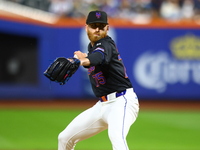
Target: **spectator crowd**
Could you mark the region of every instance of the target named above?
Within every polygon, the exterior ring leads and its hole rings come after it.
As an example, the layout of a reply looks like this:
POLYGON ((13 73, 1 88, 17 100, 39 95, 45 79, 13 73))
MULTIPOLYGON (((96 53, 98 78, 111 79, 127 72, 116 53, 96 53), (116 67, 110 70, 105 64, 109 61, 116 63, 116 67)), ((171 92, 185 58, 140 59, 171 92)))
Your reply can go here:
POLYGON ((168 20, 175 21, 183 19, 191 20, 200 18, 200 0, 98 0, 100 1, 94 0, 7 0, 31 7, 39 9, 50 12, 62 17, 71 17, 78 18, 87 16, 88 12, 92 10, 101 10, 106 11, 109 17, 116 18, 122 18, 133 19, 137 20, 139 18, 145 20, 156 18, 162 18, 168 20))

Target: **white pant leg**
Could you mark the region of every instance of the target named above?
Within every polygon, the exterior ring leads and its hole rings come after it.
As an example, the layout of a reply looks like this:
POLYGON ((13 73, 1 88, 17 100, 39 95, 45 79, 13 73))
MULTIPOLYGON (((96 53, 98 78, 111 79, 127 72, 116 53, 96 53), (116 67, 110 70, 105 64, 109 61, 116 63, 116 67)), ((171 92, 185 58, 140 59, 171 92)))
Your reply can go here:
POLYGON ((101 118, 101 105, 98 105, 101 103, 96 103, 93 107, 88 109, 77 116, 59 135, 58 138, 58 150, 74 150, 74 148, 77 142, 81 141, 90 137, 106 129, 107 129, 107 124, 104 123, 101 118))
POLYGON ((128 92, 130 93, 126 93, 126 95, 118 97, 111 107, 110 109, 110 113, 108 113, 107 121, 108 123, 108 133, 112 144, 113 150, 127 150, 129 149, 127 144, 126 137, 129 131, 130 127, 135 121, 138 115, 139 107, 138 101, 137 97, 134 92, 128 92))

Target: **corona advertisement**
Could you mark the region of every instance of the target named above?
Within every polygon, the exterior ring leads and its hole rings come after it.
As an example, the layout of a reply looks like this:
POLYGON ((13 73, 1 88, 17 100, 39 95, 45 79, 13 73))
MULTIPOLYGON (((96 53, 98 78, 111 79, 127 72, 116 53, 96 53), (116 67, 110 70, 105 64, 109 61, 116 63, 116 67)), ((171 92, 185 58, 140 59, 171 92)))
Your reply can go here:
MULTIPOLYGON (((158 98, 162 97, 169 98, 186 98, 184 99, 199 97, 200 95, 200 37, 197 35, 191 33, 186 35, 183 31, 183 34, 178 34, 169 38, 168 40, 165 40, 165 43, 162 48, 158 49, 152 47, 141 53, 139 55, 136 59, 133 64, 133 77, 136 84, 140 90, 138 92, 142 91, 146 91, 148 96, 150 95, 154 98, 158 98)), ((146 93, 141 92, 141 95, 145 95, 146 93)), ((159 43, 159 38, 155 39, 159 43)))

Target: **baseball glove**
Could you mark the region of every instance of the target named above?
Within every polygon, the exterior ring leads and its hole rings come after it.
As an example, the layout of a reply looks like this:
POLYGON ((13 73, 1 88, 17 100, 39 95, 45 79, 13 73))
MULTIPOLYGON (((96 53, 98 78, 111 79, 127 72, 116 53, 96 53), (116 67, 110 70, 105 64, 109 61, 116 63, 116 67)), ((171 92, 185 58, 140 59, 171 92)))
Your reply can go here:
POLYGON ((77 70, 79 68, 80 64, 80 63, 79 59, 73 58, 72 57, 70 58, 58 57, 60 58, 55 59, 53 63, 51 64, 50 65, 44 73, 44 75, 52 81, 58 82, 60 85, 64 85, 71 77, 77 70))

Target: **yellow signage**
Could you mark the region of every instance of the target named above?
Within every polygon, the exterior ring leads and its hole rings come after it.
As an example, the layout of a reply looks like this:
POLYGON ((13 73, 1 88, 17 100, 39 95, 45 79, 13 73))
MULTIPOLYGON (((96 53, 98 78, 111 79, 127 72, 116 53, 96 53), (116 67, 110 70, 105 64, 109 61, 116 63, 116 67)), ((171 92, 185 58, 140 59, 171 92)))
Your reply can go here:
POLYGON ((200 59, 200 37, 195 36, 195 35, 190 34, 188 35, 183 36, 173 39, 170 45, 171 50, 173 55, 174 55, 175 58, 180 59, 184 59, 195 60, 200 59))

